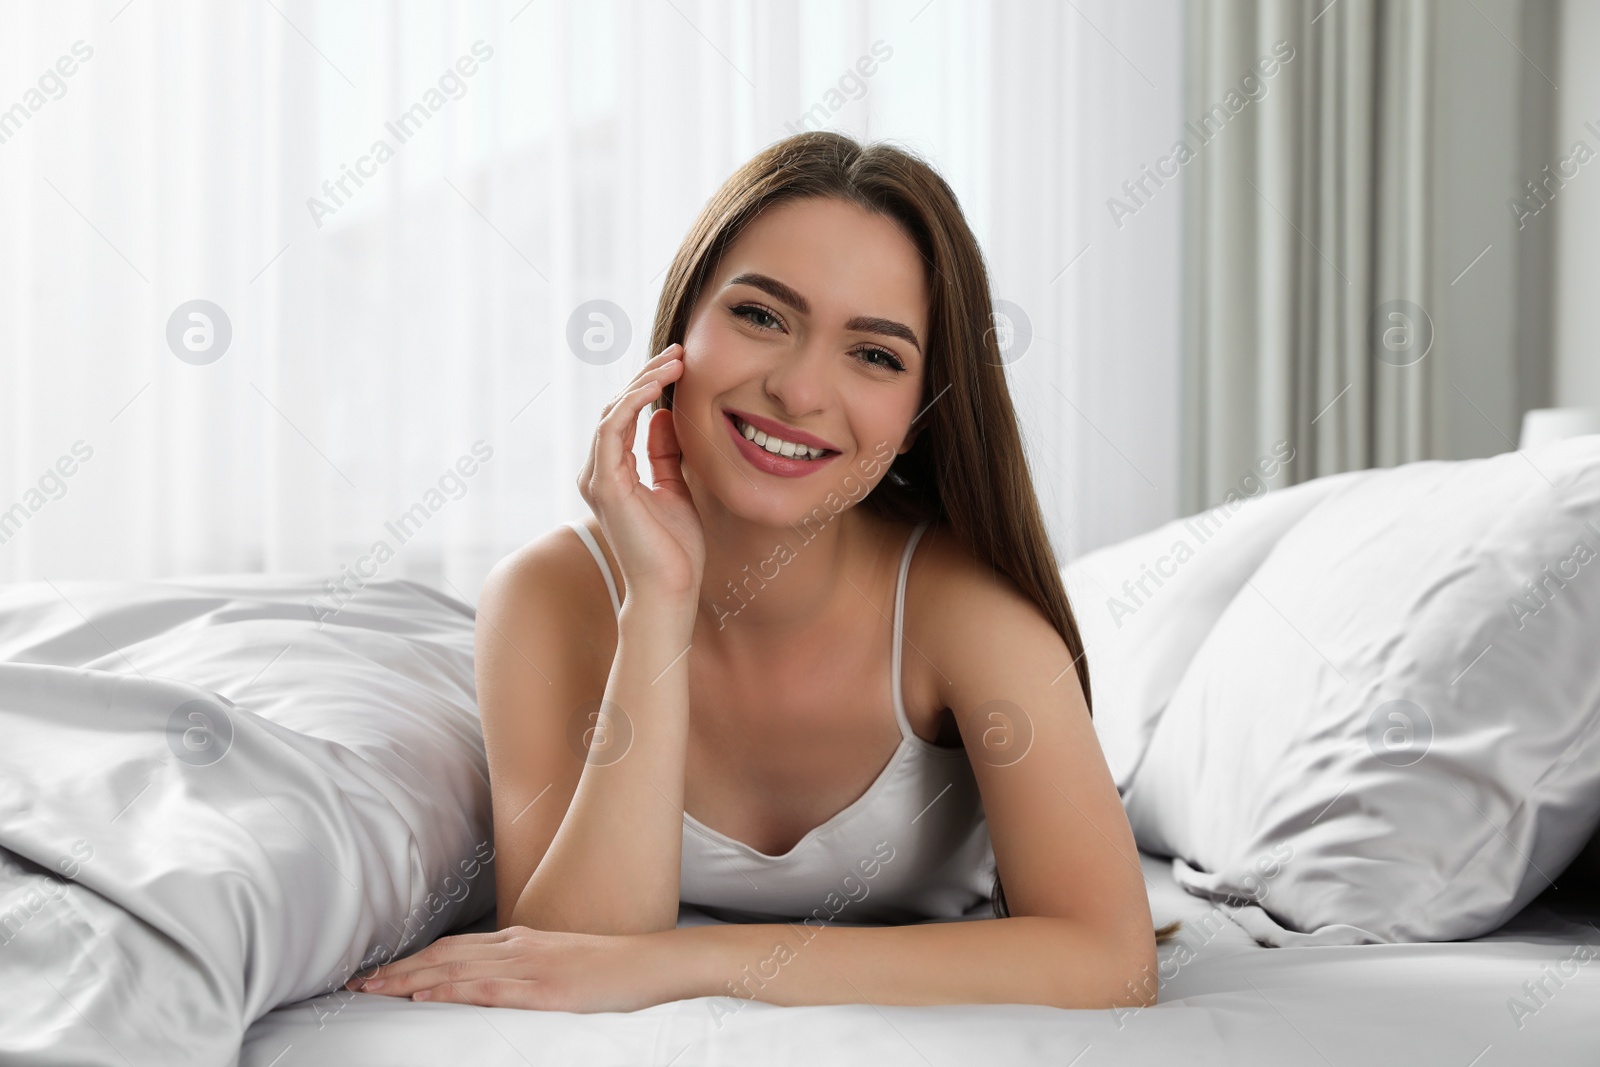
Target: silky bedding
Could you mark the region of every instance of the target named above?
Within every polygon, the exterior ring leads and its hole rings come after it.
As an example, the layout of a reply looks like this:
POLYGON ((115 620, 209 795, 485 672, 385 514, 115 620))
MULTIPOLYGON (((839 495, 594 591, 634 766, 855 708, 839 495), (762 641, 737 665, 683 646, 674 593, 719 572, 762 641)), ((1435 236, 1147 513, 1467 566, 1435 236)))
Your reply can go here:
MULTIPOLYGON (((1443 1065, 1594 1064, 1600 1033, 1600 899, 1562 881, 1501 930, 1468 942, 1273 948, 1261 946, 1221 907, 1179 888, 1168 861, 1141 855, 1154 921, 1182 918, 1185 928, 1159 950, 1160 1002, 1154 1007, 1116 1011, 1069 1011, 1028 1005, 894 1006, 869 1004, 788 1008, 724 997, 688 999, 626 1014, 567 1014, 414 1002, 366 994, 333 995, 275 1010, 249 1028, 240 1062, 247 1067, 342 1067, 354 1064, 414 1067, 469 1061, 476 1067, 581 1064, 602 1067, 684 1067, 695 1064, 860 1065, 864 1067, 965 1067, 972 1064, 1129 1065, 1439 1064, 1443 1065)), ((684 908, 679 925, 716 922, 684 908)))
POLYGON ((489 794, 472 674, 473 613, 466 605, 410 581, 376 581, 335 611, 324 606, 320 582, 255 576, 166 583, 31 582, 0 591, 0 988, 0 1063, 222 1065, 233 1061, 246 1026, 273 1008, 341 988, 353 970, 415 951, 451 927, 493 913, 493 884, 489 794))
MULTIPOLYGON (((1594 1062, 1600 1019, 1600 863, 1585 775, 1596 771, 1584 730, 1596 713, 1592 654, 1581 665, 1552 632, 1536 631, 1542 647, 1556 646, 1517 713, 1542 724, 1514 759, 1461 762, 1484 737, 1506 752, 1510 734, 1433 703, 1433 747, 1423 772, 1402 779, 1410 800, 1479 852, 1505 840, 1472 892, 1438 897, 1453 925, 1446 940, 1383 924, 1383 886, 1410 877, 1377 859, 1337 865, 1388 834, 1365 835, 1359 794, 1311 820, 1276 819, 1272 803, 1298 811, 1324 788, 1305 765, 1306 798, 1272 775, 1274 749, 1179 767, 1199 724, 1236 729, 1220 719, 1246 697, 1266 700, 1295 677, 1281 643, 1308 632, 1336 667, 1359 673, 1319 619, 1347 620, 1356 609, 1335 597, 1301 598, 1287 576, 1315 574, 1302 552, 1328 554, 1324 530, 1355 522, 1344 509, 1398 508, 1422 490, 1345 496, 1387 473, 1358 472, 1242 500, 1218 537, 1180 565, 1149 554, 1164 543, 1140 538, 1075 561, 1064 574, 1085 629, 1097 695, 1096 717, 1124 802, 1130 804, 1155 922, 1182 918, 1176 939, 1160 948, 1159 1004, 1131 1011, 1065 1011, 1026 1005, 785 1007, 708 997, 594 1016, 401 1001, 342 989, 353 971, 415 951, 447 932, 489 928, 493 920, 493 849, 487 779, 472 673, 473 610, 411 580, 372 580, 342 605, 328 603, 320 581, 285 576, 218 576, 165 582, 35 582, 0 588, 0 1064, 1594 1062), (1131 614, 1103 601, 1145 565, 1172 573, 1131 614), (1560 785, 1467 819, 1457 797, 1510 786, 1560 785), (1193 776, 1195 810, 1170 810, 1151 769, 1193 776), (1254 774, 1273 787, 1253 806, 1199 772, 1254 774), (1235 605, 1264 594, 1293 613, 1277 622, 1235 605), (1200 835, 1207 811, 1227 811, 1232 822, 1200 835), (1274 663, 1252 661, 1252 647, 1278 648, 1274 663), (1327 938, 1324 928, 1363 930, 1362 937, 1327 938), (1550 737, 1578 746, 1562 763, 1550 737), (1273 691, 1251 692, 1250 678, 1272 678, 1273 691)), ((1434 470, 1563 520, 1586 518, 1600 461, 1600 436, 1534 457, 1543 486, 1531 488, 1498 466, 1479 477, 1464 463, 1434 470)), ((1522 621, 1551 628, 1582 622, 1595 600, 1600 562, 1534 536, 1532 560, 1551 552, 1579 570, 1522 621)), ((1278 760, 1328 741, 1329 730, 1284 723, 1272 737, 1278 760)), ((1350 768, 1374 782, 1385 819, 1401 813, 1374 772, 1388 749, 1362 744, 1350 768)), ((1425 528, 1365 536, 1360 552, 1418 552, 1425 528)), ((1461 599, 1445 622, 1415 607, 1394 614, 1441 630, 1466 625, 1461 599)), ((1501 574, 1482 554, 1451 557, 1448 574, 1501 574)), ((1423 609, 1451 582, 1421 582, 1423 609)), ((1369 631, 1373 649, 1409 648, 1369 631)), ((1451 862, 1441 845, 1415 863, 1451 862)), ((685 907, 679 923, 716 922, 685 907)), ((1295 696, 1339 710, 1324 692, 1295 696)))

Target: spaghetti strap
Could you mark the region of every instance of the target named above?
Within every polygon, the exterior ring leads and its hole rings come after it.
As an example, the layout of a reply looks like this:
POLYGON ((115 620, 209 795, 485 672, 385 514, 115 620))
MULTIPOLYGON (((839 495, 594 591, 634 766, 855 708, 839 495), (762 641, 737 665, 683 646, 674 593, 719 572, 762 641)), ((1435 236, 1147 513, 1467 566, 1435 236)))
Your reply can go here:
POLYGON ((893 704, 895 713, 903 738, 909 740, 915 737, 904 706, 901 675, 903 659, 904 600, 910 561, 915 547, 930 521, 924 521, 916 526, 908 538, 903 553, 898 572, 894 613, 893 647, 891 664, 893 704))
MULTIPOLYGON (((909 740, 916 738, 904 706, 902 682, 904 630, 904 601, 910 563, 915 547, 931 522, 925 521, 916 526, 908 538, 898 567, 893 623, 893 636, 891 662, 892 699, 895 716, 903 738, 909 740)), ((597 541, 580 519, 564 523, 581 538, 601 570, 615 613, 620 616, 621 604, 613 574, 597 541)))
POLYGON ((564 523, 580 536, 601 570, 615 613, 620 616, 621 604, 613 575, 601 549, 594 537, 581 520, 572 520, 564 523))
MULTIPOLYGON (((885 766, 856 799, 802 836, 783 853, 770 854, 697 820, 685 807, 680 852, 679 901, 728 922, 830 921, 838 914, 833 903, 819 907, 819 902, 842 900, 840 886, 871 879, 871 892, 849 893, 847 920, 896 925, 926 921, 976 918, 988 910, 997 870, 980 791, 965 748, 940 746, 917 737, 909 728, 901 682, 905 621, 904 601, 912 553, 928 523, 921 523, 907 537, 896 578, 892 659, 893 704, 903 737, 885 766)), ((763 822, 749 811, 745 825, 763 822)))

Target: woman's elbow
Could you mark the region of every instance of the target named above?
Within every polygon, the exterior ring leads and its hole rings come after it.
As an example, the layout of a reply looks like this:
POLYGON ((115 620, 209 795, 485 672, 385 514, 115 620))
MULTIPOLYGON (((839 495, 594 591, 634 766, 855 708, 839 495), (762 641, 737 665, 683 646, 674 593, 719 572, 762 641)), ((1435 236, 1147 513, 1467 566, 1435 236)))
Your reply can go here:
POLYGON ((1157 953, 1153 934, 1146 931, 1143 937, 1101 940, 1097 951, 1085 954, 1070 954, 1062 958, 1073 961, 1070 973, 1063 974, 1061 984, 1052 1000, 1054 1006, 1071 1009, 1136 1009, 1153 1006, 1157 1003, 1159 988, 1157 953))
POLYGON ((1158 999, 1159 987, 1157 950, 1154 935, 1147 927, 1140 936, 1125 940, 1109 949, 1107 972, 1111 975, 1110 1002, 1104 1006, 1110 1008, 1138 1008, 1154 1006, 1158 999))

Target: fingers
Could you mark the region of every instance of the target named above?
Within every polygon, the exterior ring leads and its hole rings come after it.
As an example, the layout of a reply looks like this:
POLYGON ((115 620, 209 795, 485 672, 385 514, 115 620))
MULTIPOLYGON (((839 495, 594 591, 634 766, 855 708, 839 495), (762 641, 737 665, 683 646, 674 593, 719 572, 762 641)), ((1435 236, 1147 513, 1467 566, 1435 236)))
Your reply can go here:
POLYGON ((602 510, 597 498, 602 485, 615 492, 627 492, 639 484, 637 465, 632 454, 640 410, 663 394, 666 385, 678 379, 684 370, 683 346, 674 342, 645 365, 623 391, 602 410, 594 439, 578 479, 579 492, 597 515, 602 510))
POLYGON ((642 367, 640 373, 636 378, 667 363, 681 358, 684 351, 683 344, 675 342, 664 349, 642 367))
POLYGON ((416 993, 412 999, 422 1001, 471 1004, 482 1007, 509 1007, 532 1009, 540 1007, 538 996, 540 984, 534 981, 502 977, 490 977, 481 979, 448 982, 416 993))
POLYGON ((609 415, 612 409, 635 388, 647 381, 654 380, 682 369, 682 345, 674 343, 643 366, 629 383, 627 387, 612 400, 602 412, 602 420, 609 415))
POLYGON ((652 380, 639 385, 623 395, 601 423, 599 446, 597 457, 601 472, 613 470, 624 452, 631 453, 639 412, 661 394, 663 383, 652 380))
POLYGON ((487 933, 452 935, 439 939, 422 950, 411 955, 356 974, 346 984, 346 988, 373 991, 391 984, 393 980, 427 969, 460 960, 470 961, 502 959, 516 952, 513 944, 514 930, 509 929, 487 933))
POLYGON ((604 479, 615 478, 620 474, 624 482, 638 479, 634 466, 621 467, 624 456, 631 456, 632 440, 639 411, 659 394, 660 383, 649 381, 622 394, 606 408, 596 429, 594 439, 578 483, 585 500, 599 513, 595 496, 598 484, 604 479))
POLYGON ((653 484, 658 488, 671 483, 676 483, 687 491, 681 468, 681 448, 676 436, 673 413, 665 408, 653 413, 648 426, 647 446, 653 484))
POLYGON ((619 479, 613 488, 622 491, 638 483, 637 465, 632 451, 640 411, 660 395, 665 383, 657 378, 645 382, 623 395, 601 423, 595 446, 595 468, 592 477, 602 485, 606 479, 619 479))
POLYGON ((646 403, 659 393, 659 388, 678 379, 683 369, 682 360, 673 360, 641 375, 624 392, 620 394, 603 410, 600 422, 603 425, 627 405, 628 400, 642 389, 648 390, 653 386, 658 388, 657 392, 646 398, 646 403))
POLYGON ((409 997, 420 990, 432 989, 455 982, 470 982, 491 977, 519 977, 526 973, 526 960, 519 960, 514 954, 502 957, 459 957, 435 961, 434 965, 422 967, 355 985, 355 993, 378 993, 384 997, 409 997))

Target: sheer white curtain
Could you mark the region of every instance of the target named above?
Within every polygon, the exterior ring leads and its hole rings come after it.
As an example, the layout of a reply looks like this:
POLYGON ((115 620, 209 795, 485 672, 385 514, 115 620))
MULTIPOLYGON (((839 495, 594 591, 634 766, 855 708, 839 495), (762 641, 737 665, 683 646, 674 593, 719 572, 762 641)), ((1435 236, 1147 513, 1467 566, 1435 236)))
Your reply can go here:
POLYGON ((1161 189, 1132 217, 1113 218, 1106 202, 1172 142, 1181 104, 1177 0, 1133 4, 791 3, 511 1, 422 6, 266 0, 227 3, 110 0, 98 5, 7 5, 0 19, 0 232, 0 580, 145 577, 252 570, 417 578, 472 599, 495 559, 585 507, 574 485, 599 409, 643 360, 661 275, 699 206, 738 164, 771 141, 822 124, 868 139, 889 138, 930 158, 956 189, 991 262, 997 296, 1024 310, 1033 338, 1009 370, 1057 545, 1067 555, 1149 527, 1176 513, 1179 192, 1161 189), (633 335, 621 358, 599 365, 575 356, 568 329, 589 301, 609 301, 633 335))

